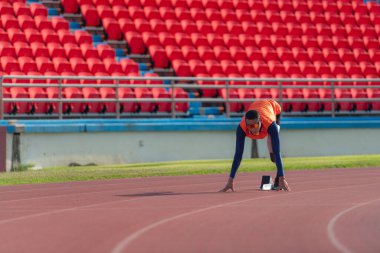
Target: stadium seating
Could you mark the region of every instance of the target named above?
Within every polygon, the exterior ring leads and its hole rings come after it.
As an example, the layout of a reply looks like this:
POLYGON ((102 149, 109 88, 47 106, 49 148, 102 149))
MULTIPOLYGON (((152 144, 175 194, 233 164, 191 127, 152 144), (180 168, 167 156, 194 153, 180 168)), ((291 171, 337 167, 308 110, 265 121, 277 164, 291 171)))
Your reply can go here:
MULTIPOLYGON (((178 77, 256 77, 277 78, 284 77, 301 78, 305 77, 320 78, 378 78, 380 69, 380 51, 379 46, 380 26, 380 5, 370 3, 339 1, 335 2, 319 1, 261 1, 235 0, 231 1, 183 0, 172 1, 158 0, 153 1, 139 0, 81 0, 75 1, 61 0, 62 12, 82 14, 84 26, 104 27, 106 40, 126 40, 129 54, 150 54, 153 68, 172 68, 178 77)), ((61 16, 48 16, 48 9, 40 3, 20 1, 0 1, 0 45, 1 71, 6 74, 15 73, 50 73, 86 76, 142 76, 138 64, 130 58, 116 59, 115 50, 106 43, 94 43, 92 35, 84 30, 70 30, 70 23, 61 16)), ((124 96, 141 98, 148 97, 152 98, 171 97, 164 87, 155 89, 143 88, 125 90, 124 96)), ((68 93, 67 98, 74 94, 81 94, 85 99, 115 97, 114 90, 106 87, 102 89, 86 87, 68 93)), ((286 89, 282 95, 288 98, 328 98, 328 91, 301 89, 286 89)), ((128 106, 122 103, 122 111, 167 112, 171 110, 166 103, 143 103, 128 106)), ((338 89, 335 94, 338 99, 374 97, 378 92, 373 90, 338 89)), ((116 111, 116 107, 110 104, 88 103, 70 111, 95 113, 116 111)), ((319 111, 328 109, 328 104, 308 103, 286 103, 287 111, 319 111)), ((229 93, 232 98, 260 98, 270 95, 274 97, 279 96, 275 91, 246 92, 236 89, 229 93)), ((349 103, 341 102, 336 109, 343 111, 366 110, 377 108, 377 104, 349 103)), ((226 90, 204 88, 198 93, 205 97, 226 97, 226 90)), ((51 97, 45 89, 35 91, 27 96, 51 97)), ((23 96, 23 89, 9 92, 9 96, 23 96)), ((242 110, 241 106, 230 104, 231 111, 238 112, 242 110)), ((95 82, 101 86, 115 82, 106 80, 95 82)), ((200 80, 197 84, 218 85, 200 80)), ((174 90, 181 96, 188 93, 182 90, 174 90)), ((272 82, 262 82, 263 85, 277 85, 272 82)), ((27 105, 18 111, 28 112, 27 105)), ((42 113, 44 105, 34 112, 42 113)), ((90 81, 83 80, 79 82, 87 85, 90 81)), ((67 80, 63 83, 72 83, 76 80, 67 80)), ((312 82, 307 85, 319 85, 312 82)), ((25 88, 25 93, 32 92, 25 88)))

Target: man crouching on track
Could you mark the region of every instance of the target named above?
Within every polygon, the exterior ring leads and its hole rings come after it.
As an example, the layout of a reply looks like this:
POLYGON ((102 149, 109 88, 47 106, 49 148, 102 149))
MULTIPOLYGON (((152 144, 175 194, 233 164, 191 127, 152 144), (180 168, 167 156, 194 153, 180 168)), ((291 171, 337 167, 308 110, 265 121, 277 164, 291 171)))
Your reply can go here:
POLYGON ((279 136, 281 107, 275 100, 260 100, 252 103, 243 117, 236 131, 236 145, 234 158, 229 178, 226 185, 220 192, 225 192, 229 190, 234 191, 233 181, 242 159, 244 149, 245 137, 248 137, 252 139, 262 139, 268 136, 267 140, 268 148, 270 153, 271 161, 275 163, 277 168, 277 174, 275 179, 274 188, 280 190, 290 191, 291 190, 284 176, 284 172, 280 150, 280 140, 279 136))

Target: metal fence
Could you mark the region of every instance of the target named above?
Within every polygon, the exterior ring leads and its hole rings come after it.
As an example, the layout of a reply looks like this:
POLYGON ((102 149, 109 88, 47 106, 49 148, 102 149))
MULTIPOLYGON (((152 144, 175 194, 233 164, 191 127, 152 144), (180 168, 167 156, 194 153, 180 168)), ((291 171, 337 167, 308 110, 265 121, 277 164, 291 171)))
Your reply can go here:
POLYGON ((228 117, 241 116, 248 103, 268 97, 261 97, 252 93, 260 90, 271 91, 271 97, 275 99, 284 107, 294 104, 306 104, 319 103, 325 105, 323 110, 312 110, 308 109, 296 110, 284 110, 284 114, 289 116, 308 115, 328 115, 334 117, 338 115, 380 115, 380 79, 299 79, 257 78, 204 78, 182 77, 114 77, 62 76, 0 76, 0 83, 2 87, 0 91, 0 119, 19 118, 49 118, 108 117, 116 118, 129 117, 182 117, 191 116, 190 112, 181 112, 176 110, 176 104, 183 103, 201 102, 203 107, 212 106, 220 106, 222 114, 228 117), (66 98, 64 94, 65 88, 75 87, 81 89, 90 87, 98 90, 102 88, 111 88, 115 95, 113 98, 66 98), (151 112, 147 113, 123 113, 120 109, 122 103, 171 103, 171 110, 164 113, 151 112), (64 109, 65 103, 111 103, 115 104, 115 110, 110 112, 84 113, 67 113, 64 109), (166 98, 126 98, 119 95, 122 88, 138 89, 143 88, 165 88, 171 96, 166 98), (58 106, 55 110, 43 113, 33 113, 33 111, 26 113, 5 110, 4 105, 13 105, 17 110, 17 105, 23 103, 31 104, 42 103, 54 103, 58 106), (21 97, 13 96, 10 91, 20 86, 26 90, 38 87, 43 89, 52 88, 56 90, 56 97, 34 98, 27 96, 21 97), (307 98, 300 96, 292 97, 286 94, 290 90, 313 91, 319 94, 321 90, 326 90, 327 97, 316 96, 307 98), (175 97, 175 92, 179 87, 191 94, 199 94, 194 97, 181 98, 175 97), (207 90, 216 90, 219 95, 214 97, 208 97, 200 96, 207 90), (348 91, 350 96, 344 97, 337 96, 338 91, 348 91), (342 103, 350 104, 349 109, 341 109, 342 103), (365 103, 365 108, 358 109, 356 105, 365 103), (350 94, 355 90, 360 91, 356 97, 350 94), (248 95, 236 96, 237 92, 248 95), (240 109, 236 111, 236 105, 240 105, 240 109), (230 108, 234 105, 234 109, 230 108))

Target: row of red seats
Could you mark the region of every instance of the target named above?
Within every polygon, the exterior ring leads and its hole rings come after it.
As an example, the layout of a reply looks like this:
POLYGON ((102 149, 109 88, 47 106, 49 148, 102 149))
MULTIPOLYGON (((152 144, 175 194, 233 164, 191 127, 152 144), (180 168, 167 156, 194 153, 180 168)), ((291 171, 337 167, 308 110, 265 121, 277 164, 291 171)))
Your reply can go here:
POLYGON ((101 76, 102 74, 107 75, 126 75, 138 72, 138 67, 137 63, 129 59, 122 59, 119 63, 113 58, 109 58, 102 61, 97 58, 88 58, 87 60, 83 60, 83 58, 77 58, 73 57, 68 60, 66 58, 57 56, 51 59, 47 57, 37 57, 35 61, 33 58, 21 56, 17 59, 12 57, 7 56, 5 57, 1 57, 1 69, 4 73, 21 72, 25 73, 34 72, 38 72, 44 74, 47 72, 55 72, 59 73, 68 72, 73 72, 77 74, 86 73, 93 75, 101 76))
POLYGON ((125 13, 119 10, 116 18, 113 11, 109 8, 108 12, 102 11, 100 16, 94 6, 88 5, 83 5, 82 12, 87 26, 100 26, 101 19, 109 39, 114 40, 120 40, 123 34, 129 31, 149 32, 153 30, 157 33, 162 32, 181 32, 194 33, 199 32, 204 34, 213 33, 223 34, 230 33, 237 35, 250 29, 251 31, 257 28, 257 32, 268 35, 273 34, 272 24, 276 23, 280 24, 287 23, 297 27, 297 23, 304 30, 302 34, 314 34, 318 31, 316 26, 320 27, 321 34, 331 33, 329 25, 335 24, 341 26, 346 25, 347 34, 352 34, 352 29, 355 35, 360 35, 359 27, 363 26, 362 30, 368 30, 372 31, 380 25, 380 17, 375 15, 371 16, 355 15, 347 15, 341 14, 339 18, 332 15, 315 15, 308 13, 288 13, 283 17, 278 14, 268 14, 262 13, 262 19, 258 13, 254 13, 255 18, 251 19, 247 18, 243 20, 237 18, 235 13, 229 13, 236 17, 226 20, 208 20, 205 13, 204 18, 200 17, 202 12, 196 11, 197 15, 190 15, 190 11, 182 10, 189 14, 180 13, 182 19, 178 21, 175 17, 170 17, 167 10, 165 18, 158 14, 154 15, 151 10, 147 20, 142 9, 140 14, 129 14, 133 9, 131 8, 125 9, 125 13), (162 20, 168 20, 167 26, 162 20), (181 24, 180 29, 176 28, 181 24), (291 20, 293 16, 294 20, 291 20))
MULTIPOLYGON (((324 102, 323 100, 331 100, 331 90, 327 89, 284 89, 281 96, 285 99, 323 99, 319 102, 305 101, 307 102, 296 102, 292 101, 283 103, 283 110, 287 112, 315 112, 332 111, 332 105, 331 101, 324 102)), ((334 111, 363 111, 380 110, 380 101, 361 101, 349 102, 340 100, 347 99, 351 99, 355 98, 362 99, 380 98, 380 89, 336 89, 334 95, 336 99, 334 111)), ((229 98, 234 99, 261 99, 270 98, 279 99, 278 89, 256 89, 252 90, 246 89, 233 89, 229 91, 229 98)), ((230 102, 229 104, 231 112, 241 112, 249 108, 250 102, 241 103, 235 102, 230 102)), ((227 91, 223 88, 220 92, 219 96, 225 99, 227 98, 227 91)))
POLYGON ((69 30, 69 22, 65 18, 58 16, 54 16, 50 18, 44 15, 33 17, 25 15, 21 15, 16 17, 12 15, 2 15, 1 18, 0 28, 6 29, 7 30, 13 28, 25 30, 28 29, 33 29, 41 31, 41 32, 46 29, 51 30, 57 32, 61 30, 69 30))
POLYGON ((24 1, 11 1, 14 3, 10 3, 7 1, 0 1, 0 15, 2 16, 4 15, 19 16, 23 15, 35 17, 40 16, 47 16, 48 12, 46 8, 41 4, 37 3, 31 3, 27 5, 24 1))
POLYGON ((339 61, 331 61, 327 63, 323 61, 319 61, 311 62, 307 60, 302 60, 297 63, 294 61, 286 61, 282 62, 275 60, 271 60, 267 62, 256 60, 252 62, 244 60, 233 61, 229 60, 223 60, 219 61, 215 60, 209 60, 203 61, 195 59, 190 61, 180 60, 175 60, 171 63, 173 68, 179 76, 198 76, 203 74, 207 74, 213 76, 218 74, 228 76, 233 74, 245 76, 251 74, 261 75, 263 74, 275 76, 278 75, 302 75, 306 76, 310 74, 316 76, 320 76, 327 74, 335 76, 342 75, 352 76, 356 75, 367 76, 377 76, 380 71, 380 62, 376 63, 375 65, 370 62, 363 61, 358 64, 356 61, 346 61, 344 64, 339 61))
MULTIPOLYGON (((50 102, 49 99, 58 99, 59 90, 55 87, 47 87, 49 88, 37 87, 26 88, 20 87, 3 88, 3 98, 26 99, 45 99, 48 101, 40 102, 4 102, 4 111, 8 114, 52 114, 58 112, 58 102, 50 102)), ((116 102, 104 102, 100 101, 92 102, 85 100, 92 99, 116 99, 116 92, 114 88, 100 87, 102 88, 88 87, 81 88, 73 87, 67 87, 62 89, 62 95, 63 99, 83 99, 83 102, 64 102, 62 110, 66 114, 107 113, 116 113, 116 102)), ((120 99, 130 99, 149 98, 154 99, 167 98, 171 98, 171 91, 167 91, 163 88, 137 88, 133 89, 126 87, 118 89, 118 95, 120 99)), ((171 112, 171 102, 144 102, 138 101, 136 102, 120 102, 120 113, 153 112, 171 112)), ((187 112, 189 105, 185 102, 175 102, 175 108, 176 112, 187 112)), ((176 88, 173 93, 176 98, 187 98, 188 94, 182 89, 176 88)))
POLYGON ((32 44, 31 43, 37 42, 46 44, 51 42, 63 44, 68 43, 72 43, 80 45, 83 44, 88 44, 92 45, 93 41, 92 42, 92 37, 87 31, 81 30, 77 30, 72 33, 66 30, 61 30, 57 32, 57 33, 50 29, 46 29, 39 32, 38 30, 30 28, 26 29, 23 31, 16 28, 12 28, 6 31, 0 29, 0 42, 8 42, 12 43, 21 42, 32 44))
POLYGON ((90 4, 85 6, 87 7, 82 9, 86 17, 87 11, 91 10, 92 17, 96 19, 113 18, 119 19, 124 17, 134 19, 147 19, 176 20, 180 21, 187 20, 196 20, 212 22, 213 21, 258 22, 278 22, 283 23, 290 22, 318 24, 319 23, 330 24, 334 23, 339 24, 352 24, 356 25, 367 24, 377 24, 379 17, 377 16, 379 13, 377 9, 370 13, 360 13, 356 12, 348 13, 342 12, 338 14, 337 12, 326 12, 304 11, 298 10, 294 11, 290 10, 249 10, 249 9, 234 11, 230 9, 225 9, 221 10, 215 9, 189 8, 151 7, 134 7, 116 6, 112 7, 104 5, 95 6, 90 4))
POLYGON ((61 44, 54 42, 48 43, 46 47, 45 44, 38 42, 34 42, 30 44, 30 45, 24 42, 17 42, 13 44, 6 42, 0 42, 0 57, 10 56, 11 57, 19 57, 24 56, 32 58, 41 57, 49 57, 53 58, 55 57, 70 58, 74 57, 87 59, 88 58, 95 58, 103 60, 111 58, 114 59, 115 57, 115 53, 112 47, 107 44, 99 44, 95 47, 90 44, 81 44, 80 47, 73 43, 66 43, 63 47, 61 44))
POLYGON ((313 35, 362 36, 377 37, 379 33, 380 17, 379 18, 379 23, 373 25, 364 24, 358 25, 354 24, 334 23, 319 23, 315 24, 293 21, 284 22, 280 21, 267 22, 269 21, 260 21, 256 22, 252 21, 229 21, 225 22, 221 21, 207 21, 195 19, 196 20, 182 20, 168 19, 164 21, 158 18, 153 19, 121 17, 118 21, 122 34, 131 31, 136 31, 141 33, 146 32, 153 32, 157 34, 163 32, 167 32, 172 34, 179 33, 186 33, 190 34, 197 33, 201 33, 205 35, 212 34, 217 34, 221 36, 230 34, 238 36, 243 33, 253 36, 257 34, 265 36, 276 35, 313 35))
POLYGON ((69 13, 76 13, 80 5, 84 4, 105 5, 117 7, 125 6, 152 7, 185 8, 216 9, 241 10, 246 10, 250 9, 259 10, 271 10, 275 11, 284 10, 292 11, 294 10, 322 12, 330 11, 333 12, 352 12, 367 13, 367 11, 373 12, 374 9, 379 10, 378 6, 374 3, 368 3, 365 5, 361 2, 357 1, 353 2, 345 1, 339 1, 333 2, 326 0, 318 2, 301 0, 297 1, 285 0, 278 1, 266 0, 260 1, 250 0, 246 1, 242 0, 234 0, 230 1, 222 0, 92 0, 80 0, 76 1, 68 0, 62 0, 62 4, 65 11, 69 13))

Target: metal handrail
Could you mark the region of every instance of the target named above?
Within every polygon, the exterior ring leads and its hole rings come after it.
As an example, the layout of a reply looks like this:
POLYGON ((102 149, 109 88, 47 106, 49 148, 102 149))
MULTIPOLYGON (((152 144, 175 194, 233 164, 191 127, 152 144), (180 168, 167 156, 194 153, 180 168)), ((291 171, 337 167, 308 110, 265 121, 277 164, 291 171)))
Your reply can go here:
POLYGON ((137 77, 133 76, 123 77, 113 77, 65 76, 25 76, 9 75, 7 76, 0 76, 0 83, 1 87, 0 96, 0 118, 4 119, 4 102, 27 102, 40 103, 44 102, 59 103, 58 114, 59 119, 63 119, 63 104, 70 102, 74 103, 103 102, 114 102, 117 108, 115 113, 117 118, 121 117, 119 109, 120 103, 131 102, 164 102, 171 103, 171 117, 176 117, 175 106, 177 102, 186 103, 194 102, 213 103, 224 103, 226 116, 230 118, 230 103, 245 103, 252 102, 254 99, 246 99, 234 98, 230 96, 232 89, 263 89, 278 90, 278 99, 281 104, 289 102, 331 102, 332 109, 330 113, 333 118, 336 113, 334 109, 337 102, 371 102, 380 101, 380 98, 335 98, 335 91, 343 89, 380 89, 380 79, 329 79, 317 78, 313 79, 303 78, 298 79, 282 78, 213 78, 207 77, 203 78, 193 77, 137 77), (18 87, 29 88, 33 87, 46 88, 57 88, 58 92, 58 98, 4 98, 3 88, 11 88, 18 87), (115 92, 115 98, 98 98, 68 99, 63 97, 63 92, 65 88, 112 88, 115 92), (120 98, 119 90, 124 88, 171 88, 170 94, 171 98, 120 98), (176 88, 181 88, 191 90, 214 89, 220 90, 225 88, 226 92, 226 98, 175 98, 174 93, 176 88), (283 97, 283 91, 290 89, 309 89, 313 90, 324 89, 328 89, 331 93, 329 98, 312 98, 308 99, 302 98, 290 98, 283 97), (10 83, 5 81, 17 78, 18 81, 35 79, 40 80, 55 80, 58 82, 50 83, 10 83), (108 81, 112 80, 114 84, 96 84, 100 80, 108 81), (95 83, 81 84, 80 80, 86 81, 91 80, 95 83), (65 83, 64 80, 75 81, 79 83, 65 83), (141 81, 150 81, 150 84, 141 84, 141 81), (164 81, 169 81, 169 84, 164 84, 164 81), (364 83, 370 83, 370 85, 361 85, 364 83), (136 83, 125 83, 127 82, 136 81, 136 83), (198 84, 202 80, 205 84, 198 84), (233 81, 238 84, 232 84, 233 81), (248 85, 242 85, 243 82, 248 85))

